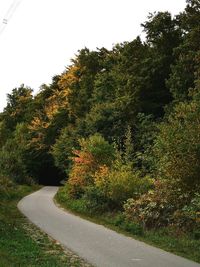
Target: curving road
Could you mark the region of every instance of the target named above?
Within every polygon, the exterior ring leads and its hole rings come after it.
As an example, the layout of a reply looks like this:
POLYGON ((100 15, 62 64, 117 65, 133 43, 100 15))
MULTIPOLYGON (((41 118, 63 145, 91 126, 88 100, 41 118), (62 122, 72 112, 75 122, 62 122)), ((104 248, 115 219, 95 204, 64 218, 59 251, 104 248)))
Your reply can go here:
POLYGON ((45 232, 65 246, 95 266, 104 267, 185 267, 200 267, 200 264, 193 262, 148 245, 144 243, 122 235, 106 228, 104 226, 98 225, 66 212, 58 208, 53 202, 53 198, 58 189, 57 187, 45 187, 40 190, 24 198, 18 203, 18 207, 22 213, 45 232))

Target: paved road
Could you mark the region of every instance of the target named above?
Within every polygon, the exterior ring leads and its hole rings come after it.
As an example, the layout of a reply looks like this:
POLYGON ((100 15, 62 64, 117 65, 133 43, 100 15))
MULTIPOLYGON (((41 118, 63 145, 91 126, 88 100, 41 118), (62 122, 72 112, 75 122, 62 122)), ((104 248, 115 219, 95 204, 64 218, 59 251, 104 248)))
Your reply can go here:
POLYGON ((58 189, 57 187, 45 187, 40 190, 24 198, 19 202, 18 207, 31 221, 52 237, 95 266, 104 267, 200 267, 200 264, 195 263, 193 262, 158 249, 117 233, 102 226, 90 222, 68 213, 58 208, 53 202, 53 198, 58 189))

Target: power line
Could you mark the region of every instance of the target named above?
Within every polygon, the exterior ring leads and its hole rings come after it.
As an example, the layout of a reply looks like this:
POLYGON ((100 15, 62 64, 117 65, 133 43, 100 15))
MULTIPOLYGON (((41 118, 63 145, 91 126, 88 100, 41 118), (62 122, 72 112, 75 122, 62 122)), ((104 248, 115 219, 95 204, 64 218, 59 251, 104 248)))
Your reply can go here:
POLYGON ((13 1, 10 6, 6 13, 5 14, 3 19, 0 25, 0 35, 2 34, 8 23, 14 14, 17 8, 21 2, 23 0, 13 0, 13 1))

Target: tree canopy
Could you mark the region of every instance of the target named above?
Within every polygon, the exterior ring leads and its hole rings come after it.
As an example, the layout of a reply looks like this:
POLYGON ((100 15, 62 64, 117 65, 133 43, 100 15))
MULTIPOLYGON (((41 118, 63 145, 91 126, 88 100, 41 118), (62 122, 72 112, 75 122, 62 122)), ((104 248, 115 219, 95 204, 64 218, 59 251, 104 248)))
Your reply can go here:
POLYGON ((127 216, 140 223, 140 216, 144 216, 147 227, 154 224, 156 215, 160 225, 177 222, 177 209, 181 213, 186 204, 196 199, 200 189, 200 45, 200 0, 187 0, 185 10, 173 17, 169 12, 158 12, 150 14, 142 25, 146 37, 144 41, 138 36, 132 41, 116 44, 109 50, 103 47, 92 51, 87 48, 80 49, 70 63, 62 73, 53 77, 50 85, 43 84, 39 92, 34 97, 32 89, 23 85, 13 90, 7 97, 7 104, 0 116, 0 172, 19 183, 38 182, 44 184, 58 184, 63 180, 70 193, 72 198, 83 198, 90 209, 112 209, 116 207, 122 210, 124 201, 127 201, 124 207, 127 216), (163 215, 163 208, 168 217, 167 222, 163 215), (159 212, 155 213, 154 207, 158 208, 159 212), (174 188, 177 188, 177 200, 174 188), (170 200, 172 205, 168 207, 170 200))

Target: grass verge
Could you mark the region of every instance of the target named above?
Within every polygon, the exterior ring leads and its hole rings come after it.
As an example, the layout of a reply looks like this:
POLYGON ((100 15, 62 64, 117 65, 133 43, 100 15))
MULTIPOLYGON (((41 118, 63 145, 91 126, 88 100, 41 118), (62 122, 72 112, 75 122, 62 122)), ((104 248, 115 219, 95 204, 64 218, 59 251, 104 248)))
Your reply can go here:
POLYGON ((82 266, 80 267, 90 266, 71 252, 64 250, 60 244, 54 240, 50 239, 48 236, 33 225, 21 214, 17 208, 18 201, 26 195, 39 188, 36 186, 14 186, 5 194, 0 194, 0 263, 0 267, 31 266, 54 267, 54 266, 59 267, 71 266, 75 267, 82 266))
POLYGON ((56 202, 62 207, 85 219, 87 219, 95 223, 103 225, 111 229, 149 244, 175 254, 186 258, 200 263, 200 239, 195 239, 192 235, 180 232, 172 228, 164 228, 156 230, 146 231, 143 230, 142 227, 136 224, 126 221, 124 216, 123 216, 122 212, 113 212, 95 213, 87 209, 86 203, 84 199, 80 199, 74 200, 69 198, 67 194, 65 187, 61 187, 55 197, 56 202))

